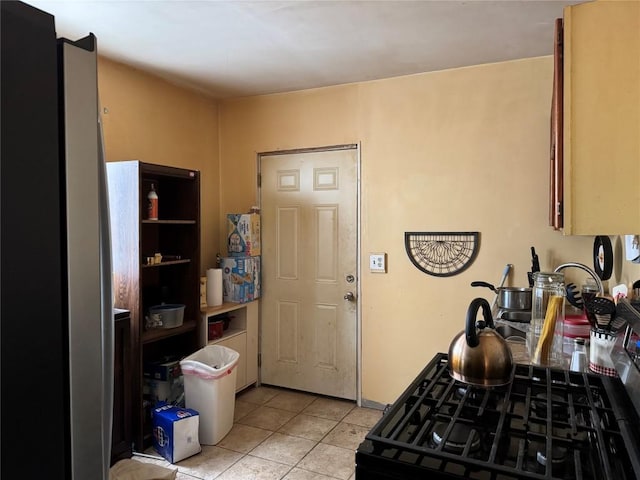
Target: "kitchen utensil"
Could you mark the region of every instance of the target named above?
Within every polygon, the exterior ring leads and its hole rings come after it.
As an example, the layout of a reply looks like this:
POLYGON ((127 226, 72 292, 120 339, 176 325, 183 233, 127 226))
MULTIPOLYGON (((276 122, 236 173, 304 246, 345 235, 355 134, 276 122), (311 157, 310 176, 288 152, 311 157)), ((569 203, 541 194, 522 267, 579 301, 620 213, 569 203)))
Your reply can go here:
POLYGON ((528 272, 528 277, 529 287, 533 287, 534 282, 533 278, 533 274, 540 271, 539 259, 538 256, 535 251, 535 249, 532 245, 531 249, 532 261, 532 265, 531 270, 532 271, 528 272))
POLYGON ((609 332, 614 335, 629 323, 637 323, 640 319, 640 304, 635 304, 631 302, 626 298, 620 298, 616 305, 616 311, 614 320, 609 324, 609 332))
POLYGON ((485 387, 490 387, 504 385, 512 381, 513 359, 508 343, 495 331, 489 303, 483 298, 475 298, 470 304, 466 317, 465 330, 456 335, 451 343, 448 353, 449 373, 455 379, 464 383, 485 387), (481 307, 484 320, 476 323, 476 316, 481 307))
POLYGON ((531 295, 532 289, 527 287, 503 287, 497 288, 492 284, 482 281, 474 281, 470 283, 472 287, 485 287, 490 289, 496 293, 497 304, 499 308, 513 310, 531 310, 531 295))
POLYGON ((531 310, 518 310, 500 309, 497 317, 501 320, 520 323, 530 323, 531 317, 531 310))
POLYGON ((609 236, 596 236, 594 240, 593 252, 594 264, 594 269, 596 273, 601 280, 608 280, 611 276, 613 268, 613 254, 612 245, 609 236))
POLYGON ((631 302, 626 298, 620 298, 616 306, 616 317, 622 318, 628 322, 633 322, 637 323, 640 322, 640 304, 631 302))
POLYGON ((597 296, 599 292, 598 287, 593 278, 586 279, 581 288, 581 296, 583 305, 589 300, 597 296))
POLYGON ((577 286, 573 283, 566 284, 566 297, 570 304, 577 308, 582 310, 584 308, 584 304, 582 299, 581 294, 578 290, 577 286))
POLYGON ((610 325, 615 318, 616 314, 616 304, 610 299, 603 297, 594 297, 585 303, 585 308, 588 319, 593 328, 605 331, 609 331, 610 325))
MULTIPOLYGON (((505 281, 513 265, 509 264, 507 264, 504 269, 503 272, 498 288, 504 287, 503 286, 505 281)), ((491 305, 492 311, 492 315, 495 311, 495 307, 497 303, 498 296, 496 291, 496 295, 491 305)))

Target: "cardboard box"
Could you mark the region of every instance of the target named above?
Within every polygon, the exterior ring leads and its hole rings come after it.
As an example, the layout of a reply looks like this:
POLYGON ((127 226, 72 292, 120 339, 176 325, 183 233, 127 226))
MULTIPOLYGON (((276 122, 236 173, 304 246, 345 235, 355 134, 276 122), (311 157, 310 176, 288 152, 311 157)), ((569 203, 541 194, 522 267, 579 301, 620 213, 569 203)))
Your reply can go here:
POLYGON ((260 233, 260 214, 228 214, 227 217, 227 244, 229 256, 237 257, 244 256, 257 256, 261 255, 260 233))
POLYGON ((199 413, 193 409, 181 408, 167 404, 153 409, 153 416, 152 425, 154 449, 170 463, 176 463, 201 451, 198 434, 199 430, 199 413))
POLYGON ((223 282, 223 298, 224 302, 244 303, 252 301, 260 297, 260 257, 255 256, 253 257, 229 257, 221 259, 221 263, 223 282))
POLYGON ((184 380, 182 376, 173 382, 153 380, 146 378, 144 379, 143 394, 145 398, 149 401, 151 406, 155 405, 161 402, 166 402, 178 405, 184 405, 184 380))
POLYGON ((181 371, 179 359, 167 359, 154 362, 148 362, 144 364, 143 371, 143 395, 154 405, 159 402, 164 402, 174 404, 183 404, 184 390, 184 378, 181 371))
POLYGON ((181 376, 182 374, 180 366, 180 358, 176 356, 169 356, 159 360, 144 363, 143 372, 145 378, 147 378, 164 381, 169 381, 181 376))

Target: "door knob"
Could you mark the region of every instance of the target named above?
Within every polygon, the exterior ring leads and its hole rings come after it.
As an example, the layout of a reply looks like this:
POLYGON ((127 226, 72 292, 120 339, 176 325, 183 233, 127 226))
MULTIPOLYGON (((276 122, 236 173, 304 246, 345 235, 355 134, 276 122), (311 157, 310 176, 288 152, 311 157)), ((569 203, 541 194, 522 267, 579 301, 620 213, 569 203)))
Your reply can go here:
POLYGON ((355 299, 355 294, 354 296, 353 292, 348 292, 344 295, 344 299, 350 301, 354 301, 355 299))

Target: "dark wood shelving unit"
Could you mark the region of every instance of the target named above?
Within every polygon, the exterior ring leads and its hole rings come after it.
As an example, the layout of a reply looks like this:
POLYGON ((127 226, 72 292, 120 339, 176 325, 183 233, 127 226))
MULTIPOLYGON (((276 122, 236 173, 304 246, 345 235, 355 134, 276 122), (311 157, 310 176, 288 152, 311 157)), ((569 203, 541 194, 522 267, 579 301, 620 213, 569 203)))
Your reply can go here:
POLYGON ((145 344, 190 332, 191 332, 197 328, 198 323, 193 320, 183 322, 182 326, 168 329, 162 329, 158 328, 145 331, 142 336, 142 344, 145 344))
POLYGON ((131 311, 132 376, 131 380, 132 390, 131 410, 134 450, 141 452, 150 445, 151 422, 150 413, 153 405, 143 394, 143 369, 145 363, 169 356, 182 357, 197 351, 200 320, 200 177, 199 171, 133 161, 107 162, 111 226, 115 307, 131 311), (177 327, 146 329, 145 320, 150 307, 163 303, 185 305, 183 324, 177 327), (147 195, 153 184, 158 196, 158 220, 148 220, 147 215, 147 195), (178 259, 166 260, 153 264, 147 264, 147 257, 153 257, 156 253, 178 259))
POLYGON ((164 261, 158 264, 156 264, 142 265, 142 268, 154 268, 166 266, 171 265, 181 264, 188 263, 192 260, 188 259, 179 259, 181 260, 164 261))

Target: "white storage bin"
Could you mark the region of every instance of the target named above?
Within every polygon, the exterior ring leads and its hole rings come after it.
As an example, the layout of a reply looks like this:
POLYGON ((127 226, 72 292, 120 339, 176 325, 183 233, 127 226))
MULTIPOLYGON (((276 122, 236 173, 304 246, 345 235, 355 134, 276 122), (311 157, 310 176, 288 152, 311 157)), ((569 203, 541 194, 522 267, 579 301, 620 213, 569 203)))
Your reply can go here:
POLYGON ((214 445, 224 438, 233 426, 234 409, 235 405, 236 368, 239 358, 239 353, 229 348, 219 345, 209 345, 182 360, 180 364, 184 378, 185 400, 186 407, 198 411, 200 416, 199 429, 199 440, 201 444, 214 445))

